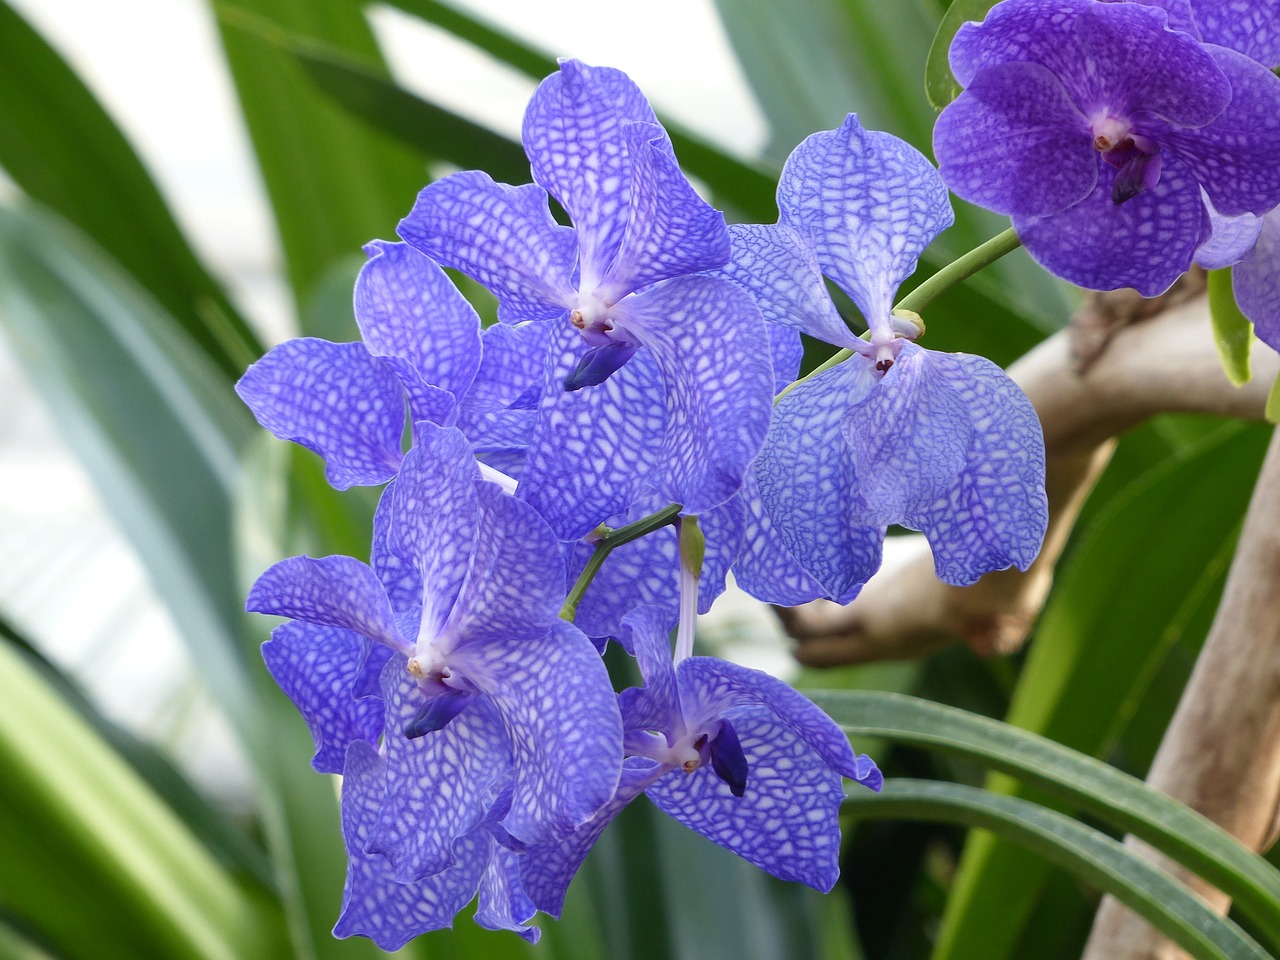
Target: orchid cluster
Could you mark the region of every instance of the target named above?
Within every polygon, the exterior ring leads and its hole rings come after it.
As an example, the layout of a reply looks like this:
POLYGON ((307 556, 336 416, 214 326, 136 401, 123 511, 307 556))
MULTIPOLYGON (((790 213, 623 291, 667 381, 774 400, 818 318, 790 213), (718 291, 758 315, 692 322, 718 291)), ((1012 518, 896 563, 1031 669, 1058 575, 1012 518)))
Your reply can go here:
POLYGON ((729 226, 681 174, 669 138, 638 88, 620 71, 567 61, 535 91, 522 127, 534 183, 508 187, 479 172, 459 172, 427 185, 398 229, 402 243, 372 242, 354 294, 360 343, 290 340, 250 367, 237 389, 264 427, 321 455, 332 486, 383 485, 368 559, 292 557, 268 569, 250 591, 248 609, 287 618, 262 648, 269 670, 312 728, 316 771, 343 774, 342 823, 350 864, 336 935, 366 935, 388 950, 450 922, 477 895, 476 922, 536 940, 535 912, 559 915, 570 880, 610 820, 642 793, 671 817, 778 877, 830 890, 838 876, 843 779, 879 790, 882 775, 827 716, 782 681, 694 651, 695 624, 732 576, 747 593, 774 604, 852 600, 877 570, 890 526, 924 532, 940 579, 956 586, 1035 559, 1047 526, 1042 433, 1032 405, 1003 371, 983 358, 924 349, 920 315, 893 305, 922 252, 953 220, 947 189, 1009 215, 1031 254, 1052 271, 1083 285, 1161 291, 1195 260, 1237 263, 1242 303, 1280 314, 1268 212, 1280 201, 1280 81, 1265 68, 1280 40, 1195 2, 1107 3, 1100 0, 1007 0, 957 35, 951 62, 966 90, 940 117, 935 140, 942 175, 911 145, 847 120, 800 143, 780 174, 776 224, 729 226), (499 324, 483 325, 443 268, 470 276, 496 295, 499 324), (611 641, 634 657, 641 683, 616 692, 601 655, 611 641), (800 379, 801 332, 841 348, 832 362, 800 379), (828 283, 843 290, 861 315, 849 322, 831 299, 828 283))

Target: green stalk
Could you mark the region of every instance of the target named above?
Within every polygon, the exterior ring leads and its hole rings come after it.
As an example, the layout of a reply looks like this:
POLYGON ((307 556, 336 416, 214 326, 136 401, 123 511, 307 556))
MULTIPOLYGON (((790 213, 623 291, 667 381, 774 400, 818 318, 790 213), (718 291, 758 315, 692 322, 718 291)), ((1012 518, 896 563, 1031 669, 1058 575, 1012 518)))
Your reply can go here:
POLYGON ((654 513, 616 529, 606 531, 596 544, 594 551, 569 593, 560 612, 561 618, 573 623, 581 599, 611 551, 615 548, 638 539, 661 528, 676 522, 682 508, 680 504, 671 504, 654 513))
MULTIPOLYGON (((1020 246, 1021 242, 1014 229, 1010 227, 962 256, 937 272, 900 300, 893 310, 908 311, 919 314, 941 294, 1020 246)), ((774 398, 775 406, 788 393, 797 386, 831 369, 853 356, 854 351, 845 347, 808 374, 789 385, 774 398)))

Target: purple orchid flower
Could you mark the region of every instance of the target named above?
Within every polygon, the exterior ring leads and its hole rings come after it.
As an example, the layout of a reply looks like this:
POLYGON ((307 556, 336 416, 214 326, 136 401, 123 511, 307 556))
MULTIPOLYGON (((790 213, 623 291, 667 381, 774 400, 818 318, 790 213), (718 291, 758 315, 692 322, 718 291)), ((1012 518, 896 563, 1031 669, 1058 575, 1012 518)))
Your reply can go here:
MULTIPOLYGON (((1185 271, 1211 230, 1202 190, 1217 211, 1228 216, 1264 213, 1280 203, 1280 174, 1273 160, 1280 150, 1280 79, 1250 57, 1169 26, 1191 27, 1180 4, 1109 3, 1098 0, 1004 0, 980 23, 966 23, 957 34, 949 55, 953 72, 966 89, 938 118, 933 141, 944 180, 959 196, 1009 216, 1029 253, 1049 271, 1081 286, 1104 290, 1130 285, 1146 296, 1158 295, 1185 271)), ((1206 37, 1232 40, 1234 34, 1207 4, 1194 9, 1206 37)))
POLYGON ((840 834, 838 813, 843 797, 842 776, 878 791, 884 778, 869 756, 855 755, 845 734, 819 708, 785 683, 763 673, 710 657, 672 656, 664 613, 645 606, 628 615, 624 625, 627 645, 636 652, 645 684, 620 694, 628 755, 617 794, 596 817, 572 836, 557 843, 529 847, 522 856, 521 875, 526 894, 543 911, 558 917, 568 885, 594 842, 617 813, 642 793, 675 820, 776 876, 828 891, 838 879, 840 834))
POLYGON ((337 489, 385 483, 395 475, 402 460, 406 402, 410 421, 460 426, 477 454, 501 472, 518 472, 535 423, 535 408, 543 371, 538 357, 545 349, 545 331, 534 326, 492 328, 482 334, 478 315, 437 264, 405 244, 375 241, 365 246, 369 259, 356 280, 354 307, 363 342, 338 343, 301 337, 276 346, 248 369, 235 388, 263 426, 279 438, 299 443, 325 459, 327 480, 337 489))
MULTIPOLYGON (((387 858, 402 883, 432 876, 457 863, 455 843, 482 823, 506 784, 515 781, 502 828, 521 842, 544 842, 568 835, 590 818, 615 793, 622 754, 621 722, 606 671, 592 644, 581 632, 556 616, 565 593, 564 568, 553 533, 530 507, 482 480, 466 440, 458 430, 418 424, 419 438, 378 507, 373 568, 348 557, 296 557, 278 563, 258 578, 246 608, 344 632, 346 667, 332 667, 342 652, 319 655, 320 670, 294 659, 290 693, 329 747, 373 741, 374 726, 358 707, 376 670, 383 705, 382 746, 387 772, 382 814, 363 849, 387 858), (350 633, 372 652, 369 662, 351 658, 350 633), (341 705, 326 712, 336 692, 341 705)), ((281 676, 279 659, 306 655, 287 636, 272 671, 281 676)))
POLYGON ((753 302, 732 284, 697 273, 725 264, 730 252, 723 216, 699 198, 678 168, 669 140, 639 89, 620 71, 567 61, 538 87, 524 117, 523 139, 537 185, 505 186, 476 171, 454 174, 426 187, 398 232, 427 256, 474 277, 498 296, 500 320, 550 322, 545 381, 519 495, 536 507, 562 539, 577 540, 607 518, 623 512, 649 487, 695 514, 708 510, 734 495, 767 430, 772 374, 769 337, 753 302), (574 227, 558 226, 548 208, 548 191, 568 213, 574 227))
POLYGON ((767 318, 853 351, 853 358, 795 387, 777 403, 773 425, 753 472, 769 534, 781 540, 753 570, 756 588, 769 597, 808 588, 789 561, 795 560, 831 599, 848 603, 879 566, 885 528, 895 523, 925 532, 933 550, 937 575, 950 584, 969 584, 984 573, 1016 564, 1024 570, 1036 556, 1047 525, 1043 440, 1037 416, 1026 397, 997 366, 980 357, 924 350, 903 337, 920 333, 914 322, 891 314, 896 287, 913 271, 920 252, 953 220, 943 184, 922 154, 888 134, 864 131, 852 114, 839 130, 815 134, 798 146, 786 163, 778 188, 779 223, 733 228, 734 256, 725 273, 755 294, 767 318), (850 332, 825 291, 824 273, 848 293, 869 324, 869 343, 850 332))

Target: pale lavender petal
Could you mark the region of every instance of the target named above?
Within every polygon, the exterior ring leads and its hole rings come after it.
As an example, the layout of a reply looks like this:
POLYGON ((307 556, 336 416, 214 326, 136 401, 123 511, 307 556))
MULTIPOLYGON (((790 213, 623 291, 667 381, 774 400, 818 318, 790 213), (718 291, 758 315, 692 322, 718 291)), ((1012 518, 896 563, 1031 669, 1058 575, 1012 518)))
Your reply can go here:
POLYGON ((469 566, 480 524, 480 510, 475 489, 480 473, 465 437, 457 430, 424 423, 414 426, 418 441, 406 456, 401 471, 388 493, 388 521, 386 543, 389 550, 416 567, 424 584, 423 619, 434 635, 438 635, 454 604, 469 566))
POLYGON ((407 244, 374 241, 363 248, 370 258, 357 277, 354 301, 355 317, 365 344, 374 356, 398 357, 408 362, 424 382, 460 398, 470 386, 480 364, 480 319, 473 308, 436 263, 407 244))
MULTIPOLYGON (((678 616, 679 593, 678 533, 673 525, 612 550, 580 602, 573 622, 591 637, 617 637, 623 617, 633 608, 646 604, 659 605, 673 626, 678 616)), ((698 517, 706 545, 698 592, 700 613, 707 613, 715 599, 724 591, 727 572, 741 548, 745 520, 744 507, 736 497, 698 517)), ((614 528, 642 518, 668 504, 662 497, 644 497, 631 510, 606 522, 614 528)), ((570 571, 576 578, 594 550, 590 543, 577 543, 570 549, 570 571)))
POLYGON ((796 387, 777 404, 772 428, 754 468, 762 506, 787 550, 822 587, 825 596, 847 604, 880 566, 883 527, 854 523, 851 514, 858 487, 853 458, 839 427, 851 404, 868 392, 876 382, 868 362, 856 357, 796 387))
POLYGON ((1002 214, 1052 214, 1085 199, 1097 182, 1098 155, 1092 144, 1092 129, 1055 75, 1039 64, 1019 62, 993 65, 979 72, 967 89, 941 113, 934 128, 934 147, 943 181, 960 197, 1002 214))
POLYGON ((588 820, 609 800, 617 787, 622 757, 622 726, 616 701, 604 663, 589 639, 572 625, 559 620, 545 636, 504 643, 497 637, 459 649, 452 658, 461 673, 492 700, 509 735, 515 771, 512 807, 502 824, 514 837, 528 844, 565 838, 588 820))
MULTIPOLYGON (((628 364, 603 383, 572 392, 551 388, 544 394, 518 495, 532 504, 563 540, 578 540, 608 518, 625 510, 645 485, 658 463, 666 429, 666 409, 661 374, 650 350, 641 350, 628 364)), ((555 325, 546 382, 557 385, 573 370, 587 346, 572 327, 555 325)))
POLYGON ((803 332, 838 346, 851 347, 857 339, 836 310, 827 293, 821 267, 811 243, 785 223, 771 225, 733 225, 729 228, 732 245, 731 259, 725 267, 712 272, 712 276, 723 276, 744 287, 755 299, 765 320, 770 323, 803 332))
POLYGON ((737 798, 708 764, 689 774, 676 769, 657 780, 645 792, 656 805, 679 822, 781 879, 805 883, 822 891, 830 890, 838 879, 840 835, 838 814, 843 797, 842 778, 793 730, 764 706, 738 707, 729 714, 749 766, 744 796, 737 798))
POLYGON ((478 831, 457 842, 458 862, 451 868, 413 884, 398 882, 387 860, 378 855, 365 852, 385 798, 385 762, 372 746, 362 742, 353 744, 347 758, 343 782, 342 817, 349 861, 341 913, 333 931, 336 938, 358 935, 368 937, 384 950, 395 951, 420 933, 450 927, 457 913, 474 897, 493 841, 478 831))
POLYGON ((753 469, 748 472, 741 496, 748 512, 742 550, 733 567, 735 582, 744 591, 759 600, 784 606, 793 606, 824 596, 825 592, 820 584, 804 570, 783 542, 761 501, 753 469))
POLYGON ((659 124, 631 123, 623 126, 623 134, 632 163, 629 217, 622 243, 596 293, 609 303, 649 283, 723 266, 731 253, 723 214, 701 199, 680 170, 666 136, 659 124))
POLYGON ((733 715, 733 709, 744 705, 765 707, 773 712, 778 720, 792 730, 835 771, 852 779, 859 779, 860 768, 847 736, 833 720, 801 693, 782 681, 763 672, 712 657, 691 657, 682 662, 677 669, 685 716, 694 724, 694 718, 712 719, 723 714, 733 715))
POLYGON ((337 489, 384 483, 395 475, 400 463, 405 412, 403 387, 393 372, 359 343, 338 344, 312 338, 299 338, 278 345, 250 367, 236 385, 236 391, 262 425, 279 438, 298 443, 325 459, 326 480, 337 489))
POLYGON ((563 205, 578 232, 584 286, 591 287, 603 276, 619 248, 626 231, 631 202, 633 162, 624 132, 627 123, 656 123, 656 117, 640 89, 621 71, 606 67, 591 67, 573 59, 560 62, 560 71, 541 81, 525 112, 522 137, 536 180, 563 205))
POLYGON ((527 925, 537 909, 525 892, 520 877, 520 855, 494 844, 488 865, 480 881, 478 905, 474 915, 475 922, 486 929, 512 931, 532 944, 538 942, 541 932, 539 927, 527 925))
POLYGON ((1098 186, 1084 201, 1060 213, 1043 217, 1013 217, 1014 226, 1028 253, 1051 273, 1085 288, 1101 290, 1132 287, 1145 297, 1153 297, 1165 291, 1191 264, 1196 250, 1209 236, 1210 224, 1197 181, 1186 166, 1166 152, 1159 183, 1118 205, 1111 200, 1116 171, 1107 164, 1100 165, 1098 186), (1116 250, 1124 250, 1125 256, 1116 256, 1116 250))
POLYGON ((495 483, 483 482, 475 490, 481 510, 479 527, 465 580, 439 637, 462 644, 482 642, 491 637, 513 640, 540 637, 556 622, 567 591, 563 561, 556 536, 532 507, 501 490, 495 483))
POLYGON ((1194 0, 1195 17, 1204 41, 1233 49, 1268 67, 1280 66, 1280 0, 1194 0))
POLYGON ((321 773, 341 773, 349 744, 360 739, 375 745, 382 731, 383 705, 379 699, 371 697, 358 698, 352 689, 365 659, 365 641, 359 634, 338 628, 299 622, 290 622, 277 627, 261 649, 268 671, 302 714, 311 732, 316 748, 312 768, 321 773))
POLYGON ((1196 252, 1195 262, 1206 269, 1220 269, 1240 261, 1256 244, 1262 227, 1262 218, 1249 214, 1229 217, 1219 213, 1202 193, 1211 222, 1212 235, 1196 252))
POLYGON ((894 293, 903 279, 912 274, 921 251, 954 220, 945 186, 928 160, 911 146, 889 134, 864 130, 852 113, 838 130, 812 134, 794 150, 784 166, 778 189, 780 220, 791 225, 811 244, 824 273, 848 293, 868 320, 888 317, 894 293))
POLYGON ((1155 126, 1151 135, 1169 152, 1175 152, 1203 187, 1218 211, 1229 216, 1247 212, 1262 215, 1280 203, 1280 169, 1275 161, 1280 152, 1280 77, 1243 55, 1221 47, 1205 47, 1230 81, 1234 95, 1229 109, 1211 123, 1199 129, 1183 129, 1167 125, 1155 126))
POLYGON ((275 615, 350 630, 403 652, 412 649, 412 644, 400 634, 386 592, 372 569, 351 557, 337 555, 323 558, 295 557, 278 562, 261 575, 250 590, 246 603, 246 611, 275 615))
POLYGON ((441 264, 464 272, 489 288, 499 300, 499 317, 506 322, 549 319, 562 315, 574 292, 570 280, 578 248, 573 230, 556 224, 550 213, 545 191, 533 184, 514 187, 497 183, 480 171, 464 171, 434 182, 422 190, 412 211, 398 226, 399 235, 415 248, 441 264))
POLYGON ((1026 570, 1038 553, 1047 526, 1043 437, 1038 417, 1029 400, 1001 369, 983 357, 929 351, 910 345, 874 392, 849 415, 846 435, 855 453, 866 511, 885 523, 898 523, 924 532, 934 553, 936 575, 946 583, 969 585, 985 573, 1013 566, 1026 570), (911 442, 883 442, 884 431, 894 431, 911 442), (950 436, 943 437, 935 428, 944 423, 950 436))
POLYGON ((1261 231, 1257 244, 1241 262, 1233 267, 1233 285, 1237 301, 1242 311, 1253 323, 1257 337, 1275 349, 1280 350, 1280 214, 1274 212, 1263 218, 1261 231))
POLYGON ((627 329, 636 331, 661 368, 666 406, 665 436, 653 486, 671 502, 682 504, 686 513, 699 515, 730 498, 738 489, 768 430, 773 382, 768 333, 752 299, 737 285, 719 278, 692 276, 665 281, 625 300, 627 329))
POLYGON ((538 908, 556 918, 560 917, 565 896, 571 881, 597 839, 618 813, 665 770, 663 766, 645 758, 628 758, 625 762, 619 787, 611 799, 594 818, 562 842, 530 846, 521 858, 521 877, 525 891, 538 908))
POLYGON ((380 854, 391 863, 396 879, 405 883, 440 873, 459 861, 458 840, 475 830, 482 822, 512 773, 511 756, 505 731, 494 705, 484 696, 475 696, 472 703, 443 728, 409 740, 401 732, 425 704, 425 697, 405 670, 405 661, 395 658, 384 669, 382 681, 387 710, 383 745, 387 762, 386 797, 377 823, 371 830, 366 852, 380 854))

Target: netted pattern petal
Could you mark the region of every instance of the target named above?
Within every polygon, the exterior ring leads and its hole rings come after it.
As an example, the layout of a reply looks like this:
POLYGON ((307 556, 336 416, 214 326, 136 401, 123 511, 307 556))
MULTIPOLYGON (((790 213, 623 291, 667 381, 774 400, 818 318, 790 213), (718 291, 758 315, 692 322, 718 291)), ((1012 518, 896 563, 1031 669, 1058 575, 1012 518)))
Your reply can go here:
POLYGON ((1241 309, 1253 323, 1257 336, 1274 349, 1280 350, 1280 214, 1274 212, 1263 218, 1261 231, 1256 245, 1242 261, 1233 268, 1233 285, 1237 301, 1241 309))
POLYGON ((510 930, 531 943, 537 943, 541 932, 538 927, 526 925, 537 909, 525 893, 520 878, 520 855, 494 844, 487 868, 482 877, 479 889, 479 901, 474 917, 476 923, 482 927, 493 930, 510 930))
POLYGON ((1196 252, 1195 262, 1206 269, 1219 269, 1240 261, 1257 242, 1262 226, 1262 219, 1251 214, 1228 217, 1217 212, 1208 198, 1204 197, 1211 224, 1212 233, 1209 238, 1196 252))
POLYGON ((1280 65, 1280 0, 1193 0, 1196 21, 1204 41, 1230 48, 1244 54, 1269 68, 1280 65))
POLYGON ((499 299, 499 317, 506 322, 550 319, 565 311, 573 292, 569 281, 578 249, 573 230, 556 224, 550 213, 545 191, 533 184, 514 187, 494 182, 487 174, 467 170, 436 181, 422 190, 412 211, 397 227, 401 238, 439 263, 462 271, 488 287, 499 299))
POLYGON ((935 169, 916 149, 889 134, 863 130, 852 113, 838 130, 812 134, 796 148, 786 162, 778 186, 778 203, 782 222, 792 225, 812 246, 824 273, 838 283, 851 297, 869 321, 888 316, 893 295, 901 281, 913 272, 920 252, 954 220, 946 190, 935 169))
POLYGON ((372 697, 358 698, 352 688, 365 659, 365 641, 359 634, 339 628, 292 621, 277 627, 261 649, 268 671, 305 719, 317 748, 311 765, 319 773, 342 773, 348 745, 357 740, 375 743, 382 731, 383 705, 380 699, 372 697))
POLYGON ((761 501, 753 469, 749 471, 740 497, 747 508, 742 550, 733 566, 734 581, 744 591, 759 600, 784 606, 793 606, 824 596, 823 587, 804 570, 783 542, 761 501))
POLYGON ((404 425, 404 393, 398 377, 360 343, 337 344, 312 338, 298 338, 278 345, 250 367, 235 387, 238 394, 265 428, 281 439, 296 442, 324 458, 326 478, 336 489, 384 483, 395 475, 401 459, 401 441, 404 425))

